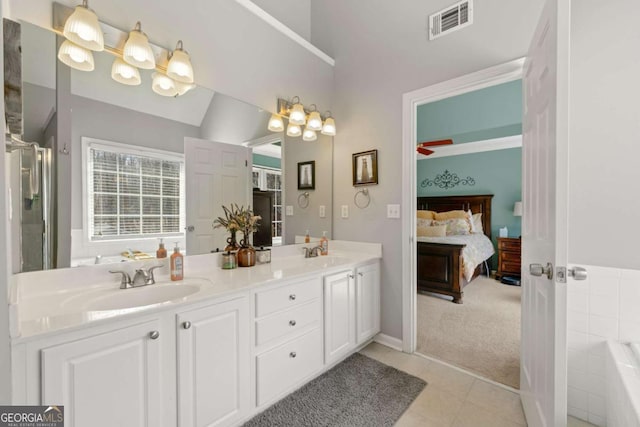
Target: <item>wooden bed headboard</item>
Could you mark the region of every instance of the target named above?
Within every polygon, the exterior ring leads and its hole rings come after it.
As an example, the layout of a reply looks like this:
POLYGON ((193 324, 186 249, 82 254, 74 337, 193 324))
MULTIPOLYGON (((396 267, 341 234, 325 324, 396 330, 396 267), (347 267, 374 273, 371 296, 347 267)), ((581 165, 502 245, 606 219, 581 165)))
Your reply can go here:
POLYGON ((471 210, 472 213, 482 213, 482 219, 484 234, 491 239, 491 206, 493 195, 471 195, 467 196, 447 196, 417 197, 417 210, 431 210, 437 212, 444 212, 454 210, 471 210))

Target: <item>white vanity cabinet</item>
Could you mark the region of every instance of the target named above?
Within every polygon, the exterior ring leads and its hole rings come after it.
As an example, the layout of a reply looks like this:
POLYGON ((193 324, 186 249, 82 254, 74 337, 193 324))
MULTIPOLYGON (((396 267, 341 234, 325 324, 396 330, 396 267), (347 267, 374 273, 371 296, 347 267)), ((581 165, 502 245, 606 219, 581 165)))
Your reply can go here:
POLYGON ((359 345, 374 337, 380 330, 380 269, 379 262, 358 266, 355 270, 349 270, 326 276, 324 280, 324 303, 325 363, 330 364, 342 358, 359 345))
POLYGON ((249 306, 247 298, 240 298, 213 305, 177 313, 177 333, 178 367, 177 371, 178 391, 178 425, 194 427, 232 425, 244 417, 249 412, 250 394, 250 354, 249 339, 250 329, 249 306))
POLYGON ((69 427, 163 426, 163 388, 166 377, 163 372, 161 339, 172 332, 162 329, 159 320, 153 320, 139 324, 41 349, 41 389, 43 405, 65 405, 65 425, 69 427))

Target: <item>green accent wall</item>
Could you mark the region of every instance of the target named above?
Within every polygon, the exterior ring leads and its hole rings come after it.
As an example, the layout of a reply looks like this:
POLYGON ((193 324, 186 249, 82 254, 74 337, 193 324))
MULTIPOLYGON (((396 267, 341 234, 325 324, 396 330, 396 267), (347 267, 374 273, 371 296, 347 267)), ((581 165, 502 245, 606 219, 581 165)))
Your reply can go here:
MULTIPOLYGON (((521 147, 501 150, 421 160, 417 160, 417 196, 439 196, 485 194, 493 194, 492 205, 492 237, 494 245, 499 234, 499 228, 507 226, 509 237, 518 237, 521 233, 521 218, 513 216, 514 203, 521 200, 522 176, 521 147), (458 185, 449 189, 440 188, 436 185, 428 186, 424 180, 434 180, 437 175, 443 174, 445 170, 458 176, 462 180, 470 176, 475 181, 475 185, 458 185)), ((494 258, 493 269, 497 267, 497 253, 494 258)))
POLYGON ((262 155, 253 153, 253 166, 260 166, 267 167, 275 169, 281 169, 281 159, 262 155))
POLYGON ((453 139, 454 144, 466 143, 508 136, 518 135, 522 134, 522 84, 521 79, 506 83, 448 98, 427 104, 422 105, 417 108, 417 139, 416 143, 442 139, 453 139))

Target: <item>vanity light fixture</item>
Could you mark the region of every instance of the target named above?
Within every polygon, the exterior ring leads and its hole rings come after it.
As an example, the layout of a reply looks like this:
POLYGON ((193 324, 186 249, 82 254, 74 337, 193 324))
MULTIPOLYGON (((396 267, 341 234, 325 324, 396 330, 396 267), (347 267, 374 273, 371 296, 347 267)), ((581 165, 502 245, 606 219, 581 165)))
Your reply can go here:
POLYGON ((287 129, 287 136, 298 136, 302 135, 305 141, 311 141, 316 140, 318 131, 325 135, 332 136, 336 136, 336 125, 330 111, 327 111, 324 116, 319 113, 315 104, 311 104, 308 108, 305 108, 300 101, 300 97, 296 96, 290 101, 280 98, 277 101, 277 113, 273 114, 269 120, 268 129, 274 132, 281 132, 284 127, 283 118, 288 118, 289 122, 287 129), (295 129, 306 123, 304 132, 300 129, 295 129))
POLYGON ((141 31, 141 24, 138 20, 134 29, 129 32, 128 38, 124 46, 123 55, 124 61, 136 67, 144 69, 152 69, 156 68, 155 57, 148 40, 147 35, 141 31))
POLYGON ((313 141, 317 140, 317 135, 315 131, 311 129, 307 126, 304 131, 303 134, 303 140, 306 141, 313 141))
POLYGON ((74 12, 69 16, 64 25, 63 34, 66 39, 86 49, 97 51, 104 51, 104 38, 103 31, 99 23, 97 15, 88 7, 88 0, 83 0, 82 5, 76 6, 74 12))
POLYGON ((190 84, 194 82, 194 75, 193 68, 191 64, 189 54, 183 50, 183 44, 182 40, 179 40, 175 50, 170 54, 170 58, 167 67, 167 75, 171 78, 178 82, 190 84))
POLYGON ((272 114, 270 120, 269 118, 268 126, 268 130, 272 131, 273 132, 282 132, 284 129, 284 123, 282 117, 276 114, 272 114))
POLYGON ((156 72, 152 74, 153 81, 152 84, 152 90, 156 93, 163 96, 169 97, 173 97, 179 94, 174 81, 163 73, 156 72))
POLYGON ((184 83, 177 81, 174 80, 174 84, 177 91, 177 95, 175 96, 181 96, 188 92, 196 87, 196 85, 191 83, 184 83))
POLYGON ((290 122, 287 127, 287 135, 291 137, 297 137, 301 135, 302 131, 299 125, 294 124, 290 122))
POLYGON ((79 46, 68 40, 65 40, 61 45, 58 54, 58 59, 69 67, 82 71, 93 71, 95 67, 93 55, 91 51, 83 47, 79 46))
POLYGON ((112 67, 111 73, 111 77, 116 81, 122 84, 133 86, 140 85, 141 81, 139 70, 118 57, 114 61, 112 67))

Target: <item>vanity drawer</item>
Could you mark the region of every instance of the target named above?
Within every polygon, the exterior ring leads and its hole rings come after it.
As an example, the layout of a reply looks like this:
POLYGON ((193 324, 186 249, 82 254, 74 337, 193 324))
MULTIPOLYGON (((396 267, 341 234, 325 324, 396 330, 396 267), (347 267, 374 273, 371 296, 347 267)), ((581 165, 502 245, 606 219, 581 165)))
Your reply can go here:
POLYGON ((280 287, 270 290, 256 293, 255 299, 256 311, 256 317, 260 317, 274 312, 292 307, 298 304, 318 298, 321 296, 322 287, 320 278, 314 278, 280 287))
POLYGON ((287 334, 294 333, 304 328, 320 321, 322 311, 321 299, 316 299, 311 302, 299 305, 292 309, 278 312, 255 322, 256 331, 255 336, 256 346, 260 346, 273 340, 284 336, 287 334))
POLYGON ((310 332, 260 355, 256 357, 256 375, 257 405, 261 406, 270 402, 288 390, 294 385, 321 369, 323 365, 323 356, 321 328, 316 328, 310 332))

